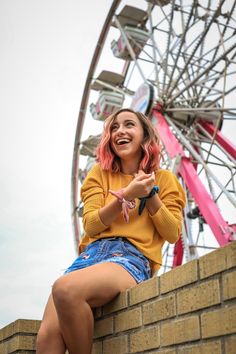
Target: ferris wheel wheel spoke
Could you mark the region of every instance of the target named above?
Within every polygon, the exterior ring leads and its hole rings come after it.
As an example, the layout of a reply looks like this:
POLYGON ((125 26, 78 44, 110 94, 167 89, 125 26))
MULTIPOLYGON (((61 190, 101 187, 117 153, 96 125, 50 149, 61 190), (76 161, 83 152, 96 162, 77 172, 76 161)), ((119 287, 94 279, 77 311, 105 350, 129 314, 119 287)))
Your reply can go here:
POLYGON ((207 152, 208 152, 208 154, 206 158, 206 161, 208 161, 208 157, 210 156, 213 144, 219 149, 232 164, 232 166, 224 160, 224 161, 217 156, 216 158, 220 160, 224 166, 225 166, 231 170, 232 170, 232 167, 236 165, 236 160, 229 154, 227 150, 225 150, 223 146, 220 145, 216 139, 217 138, 217 134, 216 130, 212 137, 208 132, 201 124, 197 123, 196 126, 197 129, 205 135, 203 136, 208 138, 207 142, 208 141, 210 143, 210 147, 207 152))
MULTIPOLYGON (((225 67, 220 71, 214 73, 217 75, 211 76, 213 77, 208 79, 210 80, 207 80, 208 76, 206 74, 206 80, 204 81, 208 81, 210 84, 210 86, 206 89, 205 94, 205 95, 209 95, 212 90, 213 92, 214 88, 221 79, 224 79, 225 84, 226 84, 226 79, 232 75, 236 73, 234 72, 228 72, 226 75, 226 70, 228 61, 226 58, 225 63, 225 67), (209 82, 214 81, 211 83, 209 82)), ((225 86, 224 84, 223 86, 222 93, 219 97, 219 99, 224 95, 225 95, 231 92, 235 88, 227 89, 229 90, 225 91, 225 86)), ((203 90, 203 89, 198 93, 201 95, 203 90)), ((201 104, 203 103, 203 99, 200 103, 201 104)), ((215 103, 217 101, 217 97, 216 99, 215 103)), ((232 63, 232 60, 231 61, 232 63)))
POLYGON ((218 102, 222 99, 227 95, 234 91, 236 89, 236 85, 234 85, 234 86, 224 92, 223 92, 215 98, 212 102, 212 104, 214 104, 218 102))
MULTIPOLYGON (((232 35, 223 40, 222 42, 218 42, 217 44, 207 51, 206 51, 201 59, 203 62, 208 63, 209 63, 215 60, 218 53, 220 49, 223 46, 227 45, 227 41, 228 43, 231 39, 232 41, 232 35)), ((199 58, 195 56, 192 58, 194 59, 193 64, 196 65, 199 63, 199 58)))
MULTIPOLYGON (((177 87, 176 80, 174 80, 175 85, 173 85, 172 81, 175 73, 178 72, 181 77, 182 77, 183 72, 181 66, 178 66, 179 60, 184 60, 185 63, 186 61, 185 54, 184 56, 182 52, 181 51, 184 46, 185 48, 185 40, 188 29, 189 24, 192 18, 194 10, 194 6, 193 6, 190 12, 188 17, 186 26, 184 27, 183 13, 181 10, 182 28, 183 33, 181 35, 177 35, 177 34, 174 30, 172 24, 172 20, 171 23, 166 15, 167 23, 168 21, 170 30, 169 32, 169 39, 171 34, 175 39, 176 35, 178 37, 175 43, 175 47, 179 49, 178 50, 176 54, 172 54, 173 62, 173 67, 171 71, 171 75, 169 76, 169 80, 165 89, 165 95, 167 99, 169 96, 168 91, 168 89, 169 91, 171 84, 173 88, 177 89, 177 87)), ((170 52, 166 50, 167 54, 170 52)), ((187 78, 188 76, 188 71, 187 73, 187 78)), ((164 12, 163 9, 162 12, 164 12)))
POLYGON ((152 43, 151 48, 152 46, 152 52, 153 56, 152 61, 154 61, 155 82, 155 84, 157 88, 157 93, 160 98, 161 92, 161 90, 159 78, 159 71, 157 65, 157 51, 159 55, 159 58, 161 54, 157 46, 154 36, 153 24, 152 15, 152 11, 153 7, 150 3, 148 6, 148 16, 150 27, 150 38, 152 43))
MULTIPOLYGON (((167 40, 166 47, 166 52, 164 66, 164 73, 163 82, 163 86, 162 89, 164 93, 165 91, 166 80, 168 64, 168 59, 170 51, 170 48, 171 38, 173 35, 173 29, 172 24, 174 13, 174 0, 172 0, 171 5, 170 21, 169 19, 167 20, 168 26, 169 27, 168 30, 167 40)), ((161 9, 162 11, 162 8, 161 9)))
MULTIPOLYGON (((195 46, 193 50, 189 55, 187 61, 184 66, 183 69, 183 73, 185 73, 188 69, 188 65, 192 63, 191 62, 193 58, 197 51, 203 44, 202 44, 212 24, 216 19, 219 15, 220 10, 225 0, 221 0, 217 10, 215 12, 205 28, 200 34, 199 32, 199 36, 196 40, 197 44, 195 46)), ((175 86, 170 89, 168 93, 169 98, 174 89, 179 82, 179 79, 180 81, 182 75, 178 75, 178 76, 175 80, 175 86)), ((178 97, 173 96, 176 98, 178 97)), ((196 81, 195 79, 195 81, 194 84, 196 81)))
MULTIPOLYGON (((232 186, 230 191, 229 189, 229 192, 235 195, 236 193, 236 188, 234 182, 234 178, 236 175, 236 171, 233 172, 233 168, 231 171, 231 177, 228 181, 224 186, 226 188, 228 187, 231 182, 232 186)), ((218 195, 215 200, 215 202, 219 202, 218 201, 223 194, 223 191, 221 191, 218 195)))
MULTIPOLYGON (((178 93, 173 96, 172 97, 168 102, 167 100, 167 104, 171 104, 176 98, 178 98, 181 93, 185 92, 188 87, 196 83, 200 78, 206 74, 218 63, 222 60, 236 48, 236 43, 229 48, 227 49, 225 53, 224 53, 220 56, 212 63, 206 68, 196 77, 187 85, 187 87, 182 88, 178 93)), ((231 91, 232 90, 228 91, 231 92, 231 91)), ((234 55, 235 57, 235 54, 234 55)))

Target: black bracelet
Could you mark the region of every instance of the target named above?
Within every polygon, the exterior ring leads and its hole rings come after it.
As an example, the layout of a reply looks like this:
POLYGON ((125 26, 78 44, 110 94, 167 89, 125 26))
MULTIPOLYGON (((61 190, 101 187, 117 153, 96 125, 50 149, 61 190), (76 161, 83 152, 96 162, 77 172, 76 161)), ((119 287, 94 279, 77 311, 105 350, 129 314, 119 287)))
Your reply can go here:
POLYGON ((152 197, 157 193, 159 192, 159 188, 158 186, 154 186, 151 191, 148 195, 148 196, 142 198, 138 198, 140 199, 140 203, 138 211, 138 214, 141 215, 144 209, 146 204, 146 200, 152 197))

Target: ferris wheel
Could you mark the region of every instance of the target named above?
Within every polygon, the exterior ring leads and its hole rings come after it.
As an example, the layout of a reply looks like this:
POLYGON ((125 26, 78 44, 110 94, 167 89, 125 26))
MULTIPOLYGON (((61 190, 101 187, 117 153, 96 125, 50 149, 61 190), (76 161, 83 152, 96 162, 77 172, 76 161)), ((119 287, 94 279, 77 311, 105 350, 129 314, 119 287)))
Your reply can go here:
POLYGON ((236 147, 233 142, 233 134, 236 136, 236 0, 114 0, 111 6, 100 35, 89 69, 80 108, 74 146, 72 177, 72 216, 76 244, 81 236, 80 218, 82 211, 79 195, 79 186, 95 161, 95 149, 99 141, 104 121, 110 114, 123 107, 129 107, 148 115, 161 139, 162 149, 161 168, 172 170, 177 176, 186 192, 187 200, 181 238, 175 245, 166 245, 163 249, 163 271, 198 257, 215 248, 223 246, 236 238, 236 147))

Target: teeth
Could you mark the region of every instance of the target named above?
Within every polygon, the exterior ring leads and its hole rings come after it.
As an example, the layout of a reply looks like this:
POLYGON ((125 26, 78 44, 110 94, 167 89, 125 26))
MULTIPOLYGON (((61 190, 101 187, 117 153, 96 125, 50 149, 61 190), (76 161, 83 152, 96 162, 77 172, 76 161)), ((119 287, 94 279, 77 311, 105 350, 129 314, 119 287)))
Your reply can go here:
POLYGON ((128 139, 119 139, 118 141, 117 139, 117 144, 120 144, 118 145, 128 143, 131 141, 128 139))

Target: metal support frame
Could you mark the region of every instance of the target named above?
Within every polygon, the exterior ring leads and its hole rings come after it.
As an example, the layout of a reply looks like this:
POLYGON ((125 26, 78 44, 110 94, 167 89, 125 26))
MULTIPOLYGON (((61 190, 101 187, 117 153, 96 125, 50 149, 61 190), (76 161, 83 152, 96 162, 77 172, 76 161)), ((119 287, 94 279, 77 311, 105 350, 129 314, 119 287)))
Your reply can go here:
MULTIPOLYGON (((227 223, 222 216, 218 207, 210 195, 201 181, 193 164, 186 155, 181 145, 171 130, 170 127, 161 111, 158 105, 152 109, 152 120, 171 159, 175 158, 177 155, 181 155, 181 159, 178 170, 178 174, 180 174, 196 202, 202 215, 211 229, 216 239, 220 246, 224 246, 225 245, 234 239, 232 231, 227 223), (154 121, 155 117, 157 121, 156 125, 154 121)), ((179 264, 179 260, 174 257, 173 264, 179 264)))

